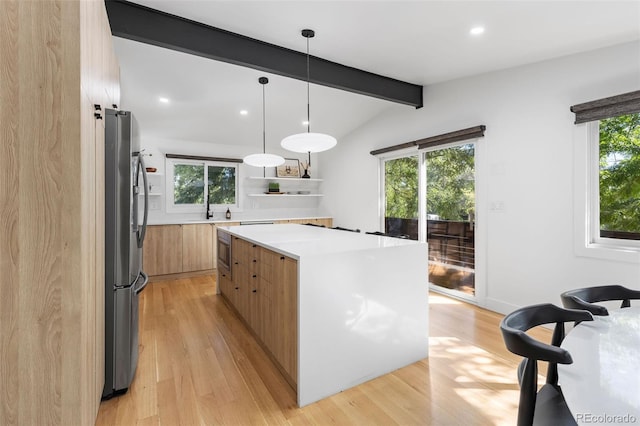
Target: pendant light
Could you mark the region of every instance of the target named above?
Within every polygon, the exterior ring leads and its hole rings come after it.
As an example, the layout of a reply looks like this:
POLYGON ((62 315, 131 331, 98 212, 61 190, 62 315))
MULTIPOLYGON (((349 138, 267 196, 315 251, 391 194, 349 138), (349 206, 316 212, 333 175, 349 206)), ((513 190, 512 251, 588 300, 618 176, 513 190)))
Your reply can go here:
POLYGON ((251 166, 258 167, 275 167, 284 164, 285 160, 283 157, 273 154, 266 153, 266 132, 265 128, 266 124, 265 105, 265 87, 268 82, 268 78, 264 77, 260 77, 258 80, 262 87, 263 109, 263 152, 261 153, 251 154, 244 157, 243 162, 251 166))
MULTIPOLYGON (((333 137, 329 135, 320 133, 314 133, 310 132, 310 103, 309 99, 310 75, 309 64, 310 60, 309 49, 309 39, 315 36, 315 31, 308 29, 303 29, 301 35, 307 39, 307 128, 307 132, 292 135, 285 138, 281 142, 281 146, 290 151, 301 153, 308 153, 307 169, 310 165, 310 153, 321 152, 332 148, 337 144, 337 140, 333 137)), ((306 171, 304 177, 308 178, 306 171)))

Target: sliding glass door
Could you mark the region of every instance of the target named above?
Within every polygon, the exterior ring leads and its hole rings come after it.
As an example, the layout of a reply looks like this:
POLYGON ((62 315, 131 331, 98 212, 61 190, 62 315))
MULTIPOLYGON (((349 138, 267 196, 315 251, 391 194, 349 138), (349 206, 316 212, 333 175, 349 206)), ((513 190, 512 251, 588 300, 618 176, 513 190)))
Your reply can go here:
POLYGON ((426 236, 429 247, 429 282, 441 288, 471 296, 475 296, 475 143, 467 143, 459 145, 433 149, 423 153, 426 173, 426 236))
POLYGON ((475 208, 476 202, 475 167, 476 143, 461 143, 456 145, 441 146, 422 151, 419 155, 411 155, 383 160, 383 178, 384 202, 383 206, 384 232, 389 235, 429 242, 429 283, 435 288, 443 292, 466 298, 475 298, 476 291, 475 208))

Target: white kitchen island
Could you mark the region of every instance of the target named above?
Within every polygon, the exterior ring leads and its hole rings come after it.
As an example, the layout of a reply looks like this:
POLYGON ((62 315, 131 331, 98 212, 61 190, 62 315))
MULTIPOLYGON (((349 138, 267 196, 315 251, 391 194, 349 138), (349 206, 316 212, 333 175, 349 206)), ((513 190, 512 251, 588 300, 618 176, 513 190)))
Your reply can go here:
POLYGON ((428 261, 427 244, 414 241, 310 226, 309 225, 258 225, 223 227, 219 229, 241 239, 297 260, 297 334, 297 391, 298 405, 303 406, 428 357, 428 261))

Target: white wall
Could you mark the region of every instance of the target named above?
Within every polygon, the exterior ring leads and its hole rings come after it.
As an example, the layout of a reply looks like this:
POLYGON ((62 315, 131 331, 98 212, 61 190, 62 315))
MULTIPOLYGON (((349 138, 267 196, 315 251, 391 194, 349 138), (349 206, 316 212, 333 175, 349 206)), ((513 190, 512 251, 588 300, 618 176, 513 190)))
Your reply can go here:
MULTIPOLYGON (((310 197, 293 197, 289 198, 277 197, 270 198, 260 197, 248 197, 248 193, 258 193, 266 191, 268 181, 246 179, 251 176, 258 177, 263 176, 263 169, 240 164, 239 178, 241 206, 239 211, 233 209, 232 220, 260 220, 290 218, 300 218, 324 216, 319 208, 320 198, 310 197)), ((153 192, 164 192, 171 186, 166 182, 165 153, 240 159, 247 155, 255 152, 255 148, 244 145, 230 145, 181 140, 149 138, 140 135, 141 146, 144 150, 146 166, 158 168, 156 174, 150 174, 150 184, 154 185, 153 192)), ((180 222, 186 220, 205 219, 205 209, 192 213, 179 213, 168 211, 166 204, 166 195, 150 197, 150 205, 149 220, 151 224, 180 222)), ((289 181, 279 181, 281 191, 309 190, 315 193, 323 191, 323 182, 289 181)), ((295 158, 306 161, 306 155, 294 153, 281 149, 269 151, 287 158, 295 158)), ((225 210, 214 210, 214 220, 224 220, 225 210)), ((319 178, 316 172, 316 154, 312 158, 312 169, 310 173, 313 178, 319 178)), ((265 176, 275 176, 275 168, 267 168, 265 176)))
POLYGON ((477 166, 477 182, 480 200, 477 215, 479 230, 485 237, 478 248, 486 262, 478 267, 479 276, 478 303, 503 313, 528 304, 546 302, 560 304, 559 295, 563 290, 590 285, 617 283, 640 289, 640 266, 637 261, 605 260, 582 256, 574 251, 574 217, 580 217, 573 204, 574 174, 574 138, 585 133, 573 124, 574 116, 569 109, 571 105, 640 89, 640 43, 636 42, 426 87, 424 94, 424 107, 418 110, 396 106, 341 140, 335 149, 321 154, 326 195, 321 203, 337 225, 376 231, 380 226, 379 160, 368 153, 372 150, 482 124, 488 126, 484 137, 479 142, 478 150, 481 157, 477 166), (488 206, 501 201, 504 207, 501 211, 491 210, 488 206))

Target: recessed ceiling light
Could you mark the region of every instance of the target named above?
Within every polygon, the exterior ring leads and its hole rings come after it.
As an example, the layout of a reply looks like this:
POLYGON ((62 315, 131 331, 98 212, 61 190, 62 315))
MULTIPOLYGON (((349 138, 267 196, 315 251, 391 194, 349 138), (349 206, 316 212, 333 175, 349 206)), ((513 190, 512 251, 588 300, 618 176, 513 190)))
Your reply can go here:
POLYGON ((167 104, 169 103, 169 99, 165 97, 159 97, 159 102, 167 104))
POLYGON ((471 27, 470 34, 475 36, 483 34, 485 32, 485 28, 481 26, 477 26, 472 28, 471 27))
POLYGON ((248 115, 248 110, 241 110, 240 113, 242 115, 248 115))

